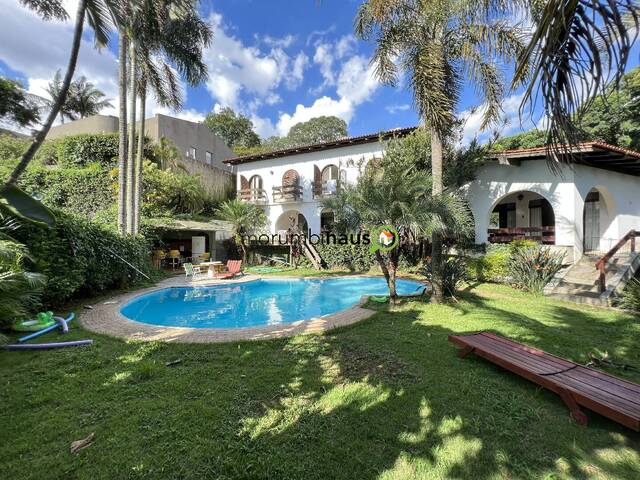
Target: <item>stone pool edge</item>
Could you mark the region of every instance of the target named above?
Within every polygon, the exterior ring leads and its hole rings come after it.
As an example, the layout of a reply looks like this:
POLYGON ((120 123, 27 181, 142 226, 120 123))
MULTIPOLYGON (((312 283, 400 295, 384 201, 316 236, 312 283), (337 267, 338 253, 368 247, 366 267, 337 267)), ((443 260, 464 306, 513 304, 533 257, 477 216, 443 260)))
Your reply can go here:
MULTIPOLYGON (((230 329, 216 328, 196 328, 157 326, 134 321, 127 318, 119 312, 124 304, 141 295, 168 288, 184 286, 207 286, 212 285, 250 282, 263 278, 272 278, 253 275, 247 275, 233 280, 207 280, 195 282, 186 282, 183 276, 166 279, 151 287, 117 295, 94 305, 92 309, 83 311, 79 316, 79 322, 85 328, 93 332, 127 340, 150 341, 160 341, 176 343, 214 343, 273 339, 305 334, 321 333, 339 327, 350 325, 371 317, 376 311, 363 308, 369 296, 364 295, 356 305, 332 314, 281 325, 230 329)), ((345 278, 345 276, 326 276, 325 278, 345 278)), ((280 276, 279 278, 301 278, 280 276)))

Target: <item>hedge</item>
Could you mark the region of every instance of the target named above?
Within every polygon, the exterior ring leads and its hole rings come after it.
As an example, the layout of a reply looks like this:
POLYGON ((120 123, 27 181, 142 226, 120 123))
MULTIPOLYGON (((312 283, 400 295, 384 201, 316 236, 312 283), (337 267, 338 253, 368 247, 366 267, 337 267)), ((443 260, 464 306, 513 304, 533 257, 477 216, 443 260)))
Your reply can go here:
POLYGON ((26 170, 18 181, 18 185, 30 194, 38 198, 49 207, 60 209, 92 219, 96 212, 109 208, 115 201, 115 187, 108 169, 95 165, 89 168, 61 168, 33 167, 26 170))
MULTIPOLYGON (((80 134, 67 136, 55 141, 56 145, 57 164, 68 167, 80 167, 95 162, 107 167, 113 167, 117 165, 119 138, 118 133, 106 133, 102 134, 80 134)), ((149 159, 153 158, 153 150, 148 140, 145 143, 145 150, 144 154, 145 158, 149 159)))
POLYGON ((124 288, 145 278, 117 257, 116 254, 135 266, 151 278, 157 271, 151 266, 150 245, 141 237, 122 237, 98 224, 57 211, 55 226, 49 227, 28 223, 15 232, 16 239, 26 245, 30 252, 36 271, 45 275, 47 279, 42 300, 45 307, 60 305, 74 297, 85 295, 93 295, 111 288, 124 288))

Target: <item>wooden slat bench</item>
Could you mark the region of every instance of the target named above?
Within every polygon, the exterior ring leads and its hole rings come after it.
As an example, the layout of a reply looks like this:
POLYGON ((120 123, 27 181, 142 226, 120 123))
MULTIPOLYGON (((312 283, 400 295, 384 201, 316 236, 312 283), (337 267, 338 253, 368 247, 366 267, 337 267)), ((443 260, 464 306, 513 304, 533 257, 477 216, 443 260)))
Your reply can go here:
POLYGON ((559 395, 569 409, 571 417, 580 424, 587 425, 587 417, 580 407, 585 407, 632 429, 640 432, 640 385, 613 376, 597 370, 589 368, 531 347, 507 339, 488 332, 482 332, 468 335, 449 335, 449 341, 461 347, 457 355, 463 358, 472 352, 559 395))

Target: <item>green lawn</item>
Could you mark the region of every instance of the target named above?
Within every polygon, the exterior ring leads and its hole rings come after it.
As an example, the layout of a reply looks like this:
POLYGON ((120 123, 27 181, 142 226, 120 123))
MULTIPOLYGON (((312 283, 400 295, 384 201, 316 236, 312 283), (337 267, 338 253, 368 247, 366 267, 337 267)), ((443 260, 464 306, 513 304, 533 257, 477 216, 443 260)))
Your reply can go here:
MULTIPOLYGON (((385 305, 368 321, 327 334, 264 342, 217 345, 179 345, 130 343, 87 333, 76 325, 68 338, 95 338, 93 347, 45 352, 0 352, 0 477, 10 479, 123 479, 282 478, 321 479, 565 478, 640 479, 640 435, 592 413, 588 429, 570 421, 565 407, 557 397, 472 355, 461 361, 447 340, 448 333, 488 329, 583 363, 589 351, 607 351, 620 362, 640 366, 640 319, 617 312, 583 308, 522 293, 504 286, 480 285, 463 292, 459 302, 437 307, 410 301, 389 312, 385 305), (74 456, 69 453, 70 443, 95 431, 96 443, 74 456), (183 362, 168 368, 164 363, 179 359, 183 362)), ((612 371, 640 383, 640 373, 612 371)))

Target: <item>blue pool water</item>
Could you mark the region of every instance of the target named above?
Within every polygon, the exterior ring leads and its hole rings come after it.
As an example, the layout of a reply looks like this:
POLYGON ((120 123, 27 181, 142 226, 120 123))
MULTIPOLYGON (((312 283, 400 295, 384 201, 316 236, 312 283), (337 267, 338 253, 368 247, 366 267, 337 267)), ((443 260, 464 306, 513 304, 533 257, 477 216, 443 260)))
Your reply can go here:
MULTIPOLYGON (((385 295, 389 293, 384 278, 354 278, 308 279, 263 279, 245 283, 211 286, 167 288, 137 297, 122 307, 121 313, 129 319, 144 323, 165 326, 200 328, 241 328, 284 324, 333 313, 355 305, 364 294, 385 295)), ((415 281, 397 280, 398 294, 411 294, 419 292, 422 285, 415 281)))

